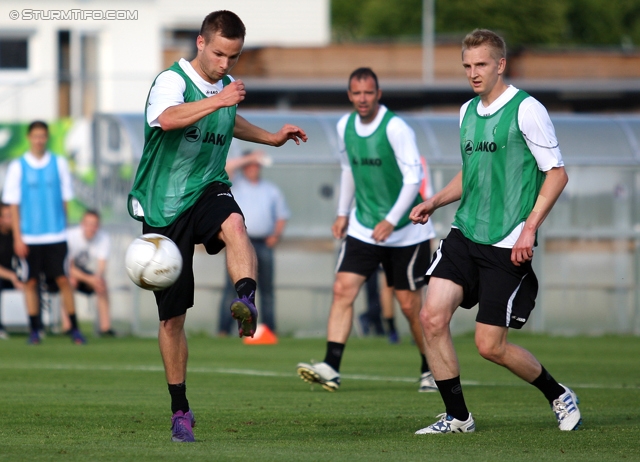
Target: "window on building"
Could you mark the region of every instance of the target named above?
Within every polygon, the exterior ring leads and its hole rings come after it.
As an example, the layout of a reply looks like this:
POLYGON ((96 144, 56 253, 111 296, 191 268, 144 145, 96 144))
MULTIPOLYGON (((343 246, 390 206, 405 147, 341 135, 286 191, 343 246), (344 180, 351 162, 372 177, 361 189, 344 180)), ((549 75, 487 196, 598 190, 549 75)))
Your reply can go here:
POLYGON ((60 30, 58 33, 58 94, 59 98, 58 111, 60 117, 69 117, 71 114, 71 83, 70 60, 70 30, 60 30))
POLYGON ((172 30, 165 30, 164 34, 163 53, 163 64, 165 68, 182 58, 189 60, 193 59, 197 55, 196 39, 199 34, 199 29, 174 29, 172 30))
POLYGON ((0 37, 0 70, 11 70, 28 69, 28 38, 14 38, 0 37))

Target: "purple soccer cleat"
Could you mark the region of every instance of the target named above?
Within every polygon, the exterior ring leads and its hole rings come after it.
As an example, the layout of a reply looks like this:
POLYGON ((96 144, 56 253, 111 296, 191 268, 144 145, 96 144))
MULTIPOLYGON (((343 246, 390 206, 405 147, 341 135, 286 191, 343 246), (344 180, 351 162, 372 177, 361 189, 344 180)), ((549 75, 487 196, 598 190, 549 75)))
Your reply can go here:
POLYGON ((27 341, 28 345, 39 345, 41 342, 40 336, 38 332, 36 331, 31 331, 30 335, 27 341))
POLYGON ((257 310, 252 300, 252 297, 244 296, 233 301, 230 308, 232 316, 238 323, 239 337, 248 336, 253 337, 256 330, 258 314, 257 310))
POLYGON ((79 329, 74 329, 69 332, 69 336, 70 336, 74 344, 79 345, 84 345, 87 343, 85 338, 79 329))
POLYGON ((177 411, 172 417, 172 442, 196 442, 193 433, 193 427, 195 427, 196 421, 193 413, 190 409, 187 413, 183 413, 183 411, 177 411))

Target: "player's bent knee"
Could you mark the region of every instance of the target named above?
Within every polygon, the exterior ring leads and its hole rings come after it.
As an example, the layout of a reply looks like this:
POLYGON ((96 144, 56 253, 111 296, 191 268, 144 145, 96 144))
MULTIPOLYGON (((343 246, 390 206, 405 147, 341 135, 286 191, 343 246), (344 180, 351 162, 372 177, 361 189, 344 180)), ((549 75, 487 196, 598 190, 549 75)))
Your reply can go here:
POLYGON ((406 318, 411 319, 412 319, 418 316, 421 311, 419 305, 412 304, 410 305, 405 305, 400 307, 402 312, 406 318))
POLYGON ((426 308, 424 306, 420 311, 419 316, 420 322, 423 327, 428 320, 428 312, 426 308))
POLYGON ((230 238, 246 235, 246 229, 243 217, 237 213, 232 213, 223 223, 221 226, 221 239, 225 241, 230 238))
POLYGON ((71 290, 71 285, 69 279, 65 276, 60 276, 55 279, 56 283, 61 290, 67 290, 67 289, 71 290))
POLYGON ((338 279, 334 282, 333 289, 333 295, 334 299, 338 299, 342 301, 347 301, 351 299, 355 299, 359 288, 338 279))
POLYGON ((426 305, 420 310, 420 320, 423 330, 426 335, 438 335, 448 329, 450 317, 440 310, 435 310, 426 305))
POLYGON ((175 333, 183 332, 186 315, 181 315, 164 320, 160 322, 160 328, 170 334, 175 333))
POLYGON ((504 354, 504 348, 500 345, 494 342, 486 341, 476 338, 476 346, 479 353, 483 358, 494 363, 501 364, 504 354))

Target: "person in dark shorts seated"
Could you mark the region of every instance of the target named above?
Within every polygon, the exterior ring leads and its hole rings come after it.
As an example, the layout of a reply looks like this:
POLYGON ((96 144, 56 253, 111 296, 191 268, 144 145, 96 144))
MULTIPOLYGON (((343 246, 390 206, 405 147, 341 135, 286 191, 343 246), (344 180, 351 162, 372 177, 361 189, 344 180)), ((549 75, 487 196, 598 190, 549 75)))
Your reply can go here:
MULTIPOLYGON (((18 289, 22 290, 23 285, 14 269, 16 259, 13 250, 13 238, 12 227, 11 208, 6 204, 0 204, 0 292, 6 289, 18 289)), ((2 317, 0 314, 0 339, 7 340, 9 336, 2 322, 2 317)))

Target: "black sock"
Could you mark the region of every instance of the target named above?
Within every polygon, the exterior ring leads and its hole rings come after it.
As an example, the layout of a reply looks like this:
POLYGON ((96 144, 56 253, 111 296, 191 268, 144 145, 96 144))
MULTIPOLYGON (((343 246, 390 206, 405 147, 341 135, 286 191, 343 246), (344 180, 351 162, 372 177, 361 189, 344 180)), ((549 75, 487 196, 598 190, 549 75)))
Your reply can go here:
POLYGON ((71 326, 71 330, 76 330, 78 329, 77 320, 76 314, 75 313, 73 314, 68 315, 71 326))
POLYGON ((435 382, 438 387, 439 391, 444 402, 447 414, 450 415, 459 420, 465 421, 468 419, 469 415, 462 391, 460 380, 460 375, 454 378, 440 381, 436 380, 435 382))
POLYGON ((38 332, 40 329, 40 319, 39 315, 34 315, 36 316, 29 316, 29 318, 30 328, 31 332, 38 332))
POLYGON ((327 342, 327 348, 325 357, 324 362, 330 365, 334 369, 339 373, 341 359, 345 346, 345 344, 338 343, 334 342, 327 342))
POLYGON ((394 333, 396 333, 395 320, 394 316, 389 318, 384 318, 385 324, 386 322, 388 332, 389 334, 394 333))
POLYGON ((540 390, 546 397, 550 404, 561 395, 565 392, 564 388, 548 373, 543 366, 541 373, 531 384, 540 390))
POLYGON ((430 371, 426 357, 424 354, 421 354, 421 373, 429 372, 430 371))
POLYGON ((188 401, 186 397, 186 386, 185 382, 178 384, 168 384, 169 392, 171 396, 171 405, 172 413, 174 414, 178 411, 183 411, 181 412, 186 413, 190 410, 188 401))
POLYGON ((237 293, 240 298, 245 297, 249 298, 253 302, 255 298, 255 294, 257 286, 256 281, 250 278, 243 278, 235 283, 235 288, 237 293))

